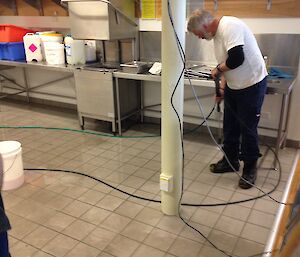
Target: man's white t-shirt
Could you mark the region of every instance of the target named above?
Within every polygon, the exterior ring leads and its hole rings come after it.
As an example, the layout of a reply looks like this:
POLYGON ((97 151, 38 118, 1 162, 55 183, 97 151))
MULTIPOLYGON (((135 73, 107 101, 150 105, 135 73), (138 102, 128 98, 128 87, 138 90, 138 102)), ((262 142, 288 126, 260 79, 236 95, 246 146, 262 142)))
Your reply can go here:
POLYGON ((253 34, 250 30, 240 19, 229 16, 223 16, 219 23, 217 31, 214 37, 214 43, 215 55, 218 63, 225 62, 228 57, 228 50, 236 46, 241 45, 243 46, 244 56, 244 61, 242 65, 234 69, 224 72, 224 75, 228 86, 232 89, 242 89, 253 85, 261 81, 267 76, 267 72, 264 60, 253 34))

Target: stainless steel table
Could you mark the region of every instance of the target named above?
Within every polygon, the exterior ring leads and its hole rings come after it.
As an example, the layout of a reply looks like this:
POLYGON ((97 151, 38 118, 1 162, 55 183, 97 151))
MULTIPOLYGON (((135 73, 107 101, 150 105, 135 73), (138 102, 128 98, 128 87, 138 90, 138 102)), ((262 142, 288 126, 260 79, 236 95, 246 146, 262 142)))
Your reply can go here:
MULTIPOLYGON (((282 99, 281 106, 279 122, 277 129, 277 133, 275 153, 278 155, 279 151, 279 149, 285 147, 287 138, 289 118, 290 109, 291 105, 292 91, 296 81, 296 79, 271 79, 269 80, 268 81, 268 93, 271 94, 278 94, 282 95, 282 99)), ((276 169, 276 165, 277 161, 275 156, 273 164, 276 169)))
POLYGON ((80 68, 83 65, 78 66, 74 65, 62 64, 64 65, 54 65, 48 64, 45 62, 35 62, 17 61, 12 61, 0 60, 0 65, 3 66, 11 66, 15 67, 34 68, 40 68, 50 70, 58 71, 62 71, 66 72, 73 73, 74 69, 80 68))
MULTIPOLYGON (((282 96, 280 114, 278 126, 276 130, 277 132, 275 151, 278 156, 280 147, 284 147, 286 142, 287 132, 291 102, 291 94, 293 87, 295 83, 295 79, 269 79, 267 86, 268 86, 267 91, 268 94, 278 94, 282 96)), ((144 81, 161 82, 161 76, 155 75, 135 74, 131 73, 127 73, 120 71, 119 71, 112 73, 116 79, 116 87, 117 107, 118 117, 120 117, 119 92, 119 84, 118 80, 121 79, 137 80, 144 81)), ((184 78, 184 84, 189 86, 190 82, 195 86, 212 88, 216 87, 214 81, 205 79, 193 79, 189 80, 184 78)), ((119 135, 122 133, 121 128, 121 119, 117 119, 119 135)), ((276 156, 274 159, 274 168, 276 168, 276 156)), ((264 127, 260 127, 260 128, 273 130, 275 129, 264 127)), ((141 101, 141 111, 143 108, 143 101, 141 101)))
MULTIPOLYGON (((146 74, 142 74, 126 73, 121 71, 117 71, 112 74, 115 78, 116 87, 117 109, 117 117, 121 117, 119 115, 121 111, 121 108, 119 104, 119 96, 120 98, 119 91, 119 79, 123 79, 134 80, 142 81, 161 82, 161 76, 157 75, 146 74)), ((216 87, 214 81, 205 79, 184 79, 184 84, 188 86, 191 82, 193 86, 198 86, 203 87, 212 88, 216 87)), ((122 126, 121 122, 122 120, 118 118, 117 120, 118 126, 118 130, 120 136, 122 132, 122 126)), ((143 97, 141 97, 141 111, 142 111, 144 107, 143 102, 143 97)), ((143 86, 141 86, 141 96, 143 96, 143 86)), ((143 115, 141 115, 141 119, 143 119, 143 115)))
POLYGON ((31 62, 27 63, 26 61, 10 61, 0 60, 0 71, 3 70, 12 69, 10 68, 18 67, 22 68, 23 72, 24 79, 25 85, 21 85, 3 74, 0 73, 0 77, 2 77, 9 81, 21 89, 16 93, 11 94, 7 94, 0 96, 0 99, 5 97, 8 95, 16 95, 22 93, 26 93, 27 101, 30 102, 29 93, 29 92, 33 92, 35 89, 60 81, 73 77, 74 70, 81 67, 82 66, 66 65, 50 65, 44 62, 31 62), (68 73, 68 75, 64 77, 57 79, 52 80, 48 82, 32 87, 30 87, 28 80, 27 70, 26 69, 29 68, 36 68, 55 71, 64 72, 68 73))

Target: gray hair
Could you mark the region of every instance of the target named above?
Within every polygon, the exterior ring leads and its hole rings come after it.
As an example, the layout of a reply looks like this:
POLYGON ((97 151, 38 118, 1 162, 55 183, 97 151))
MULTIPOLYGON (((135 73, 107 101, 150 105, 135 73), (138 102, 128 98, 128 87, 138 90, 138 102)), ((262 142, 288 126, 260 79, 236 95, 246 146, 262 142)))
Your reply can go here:
POLYGON ((213 21, 214 17, 207 11, 198 9, 194 11, 193 11, 191 15, 188 20, 187 29, 190 33, 191 32, 200 28, 201 26, 210 24, 213 21))

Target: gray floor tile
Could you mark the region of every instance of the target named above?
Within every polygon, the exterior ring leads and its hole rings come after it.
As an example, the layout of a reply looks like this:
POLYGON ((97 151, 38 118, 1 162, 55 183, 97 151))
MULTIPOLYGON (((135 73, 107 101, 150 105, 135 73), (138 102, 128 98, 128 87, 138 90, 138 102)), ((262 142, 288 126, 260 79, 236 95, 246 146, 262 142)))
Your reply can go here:
POLYGON ((144 243, 155 248, 159 249, 163 251, 167 251, 171 246, 175 240, 176 239, 176 235, 173 234, 163 230, 156 228, 154 228, 150 233, 146 239, 145 239, 144 243))
POLYGON ((140 245, 139 243, 135 241, 120 235, 119 235, 115 237, 105 249, 105 252, 112 254, 113 256, 120 257, 127 257, 131 256, 134 252, 139 246, 140 245))
MULTIPOLYGON (((214 248, 199 233, 187 226, 178 217, 163 215, 160 204, 131 197, 89 178, 73 174, 45 171, 34 172, 25 171, 25 184, 18 189, 2 193, 13 228, 9 233, 12 256, 17 257, 138 257, 142 256, 153 257, 220 257, 225 255, 214 248)), ((161 161, 161 145, 160 138, 113 138, 62 131, 9 129, 3 129, 1 140, 15 139, 22 143, 24 167, 56 168, 79 171, 102 180, 127 192, 151 199, 160 200, 159 180, 161 161)), ((181 207, 181 214, 187 221, 221 249, 231 254, 244 257, 262 252, 279 205, 266 197, 255 201, 249 201, 233 205, 213 207, 181 207)), ((209 164, 220 159, 223 155, 218 148, 210 143, 199 132, 187 136, 184 141, 185 153, 184 195, 183 203, 215 204, 249 199, 260 194, 257 189, 243 190, 238 188, 238 177, 234 174, 212 174, 209 170, 209 164)), ((3 124, 20 125, 40 125, 52 127, 67 127, 78 129, 77 113, 70 111, 65 111, 37 106, 9 102, 1 104, 1 120, 3 124)), ((278 172, 267 169, 272 167, 273 156, 269 153, 263 162, 258 176, 257 185, 262 186, 265 191, 271 191, 278 178, 278 172)), ((271 195, 280 201, 296 153, 294 149, 287 148, 280 151, 282 163, 282 179, 277 190, 271 195)), ((137 129, 127 130, 124 135, 147 135, 147 133, 158 133, 159 129, 156 125, 140 125, 137 129)))

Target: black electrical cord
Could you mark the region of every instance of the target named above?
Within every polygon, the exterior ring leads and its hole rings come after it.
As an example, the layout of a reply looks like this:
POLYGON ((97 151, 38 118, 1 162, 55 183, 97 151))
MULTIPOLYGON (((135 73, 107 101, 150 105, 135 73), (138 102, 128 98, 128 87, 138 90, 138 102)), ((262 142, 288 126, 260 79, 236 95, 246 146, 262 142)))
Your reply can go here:
POLYGON ((186 131, 183 132, 184 135, 186 135, 194 132, 198 130, 205 122, 205 119, 207 120, 208 119, 209 119, 215 109, 216 105, 217 104, 215 104, 207 116, 202 122, 194 128, 190 130, 186 131))
MULTIPOLYGON (((182 189, 180 198, 178 206, 178 214, 180 219, 188 226, 197 232, 208 242, 216 249, 221 252, 225 255, 229 257, 233 257, 232 256, 228 254, 223 250, 218 247, 211 241, 200 231, 194 227, 184 220, 184 219, 181 215, 180 210, 181 202, 183 195, 184 183, 183 178, 184 180, 184 165, 182 168, 182 189)), ((172 17, 170 4, 169 0, 168 0, 167 5, 168 3, 168 13, 172 26, 175 36, 177 44, 179 47, 179 51, 182 61, 183 65, 183 69, 185 69, 185 54, 176 32, 172 17)), ((181 121, 176 109, 172 103, 172 107, 176 114, 178 119, 180 129, 180 133, 182 142, 182 157, 183 161, 182 161, 184 164, 184 159, 183 138, 183 131, 181 127, 181 121)), ((185 72, 181 73, 179 77, 176 85, 172 94, 171 100, 171 104, 175 92, 182 76, 182 75, 185 72)))
MULTIPOLYGON (((157 203, 161 203, 161 201, 159 200, 150 199, 143 197, 127 192, 112 185, 102 180, 90 175, 84 173, 79 171, 75 171, 63 169, 42 168, 24 168, 24 170, 31 171, 50 171, 68 173, 84 176, 92 179, 109 187, 115 190, 132 197, 139 199, 153 202, 157 203)), ((246 202, 258 199, 263 197, 266 195, 262 195, 255 197, 237 201, 228 202, 211 204, 206 204, 186 203, 185 203, 180 204, 184 206, 197 207, 211 207, 224 206, 237 204, 246 202)), ((274 192, 276 188, 274 187, 269 193, 270 193, 274 192)), ((275 184, 278 185, 280 181, 275 184)))
MULTIPOLYGON (((191 134, 192 133, 196 131, 205 123, 205 119, 209 119, 216 107, 216 104, 214 104, 214 105, 209 113, 201 123, 190 130, 185 130, 183 131, 183 135, 191 134)), ((159 106, 162 104, 153 104, 155 105, 150 105, 143 108, 144 109, 150 108, 153 107, 159 106)), ((155 124, 153 123, 148 123, 151 124, 155 124)), ((144 121, 143 124, 145 123, 144 121)))
POLYGON ((184 158, 183 137, 183 132, 181 124, 181 121, 177 111, 175 107, 172 103, 174 94, 181 79, 184 73, 185 67, 185 54, 177 34, 174 24, 172 16, 170 4, 169 0, 167 2, 169 18, 173 29, 177 44, 181 59, 182 59, 183 66, 183 70, 180 75, 177 82, 172 94, 171 99, 171 104, 173 109, 177 116, 179 125, 181 139, 182 151, 182 181, 181 195, 179 200, 178 209, 178 215, 181 220, 188 226, 197 232, 211 245, 216 249, 221 252, 225 255, 229 257, 233 257, 227 253, 223 250, 221 249, 217 246, 210 240, 199 230, 192 226, 186 221, 184 219, 181 215, 180 210, 181 202, 183 197, 184 185, 184 158))

